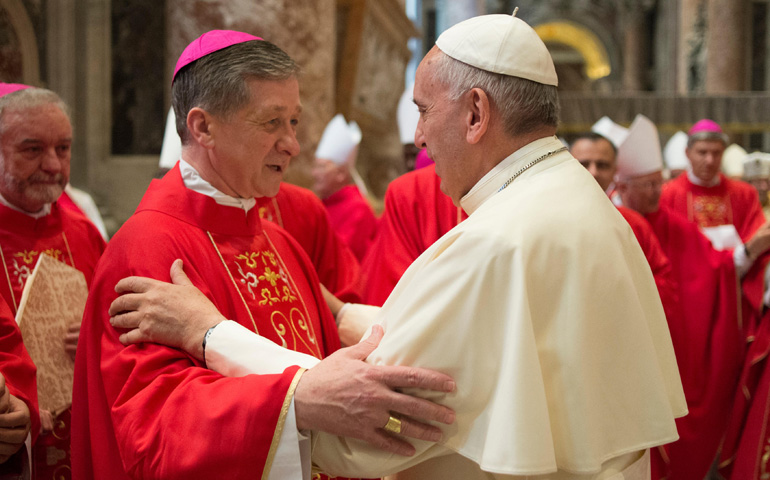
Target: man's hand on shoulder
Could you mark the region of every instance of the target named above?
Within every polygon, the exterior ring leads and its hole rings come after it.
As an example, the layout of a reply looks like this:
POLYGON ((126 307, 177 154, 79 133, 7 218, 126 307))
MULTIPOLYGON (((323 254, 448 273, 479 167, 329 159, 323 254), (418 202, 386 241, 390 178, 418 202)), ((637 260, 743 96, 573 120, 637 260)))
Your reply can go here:
POLYGON ((423 399, 400 393, 395 389, 411 387, 450 393, 456 386, 450 376, 422 368, 399 366, 376 366, 368 364, 364 361, 379 343, 383 335, 382 327, 376 325, 371 336, 358 344, 334 353, 303 374, 297 386, 294 397, 297 426, 300 430, 314 430, 364 440, 383 450, 405 455, 414 455, 415 449, 409 443, 387 432, 383 429, 392 415, 401 421, 401 435, 429 441, 440 441, 441 429, 422 422, 435 421, 447 424, 454 423, 455 415, 451 409, 423 399))
POLYGON ((4 378, 0 373, 0 464, 4 463, 23 446, 31 427, 30 412, 28 406, 21 400, 11 394, 5 384, 4 378))
POLYGON ((120 341, 126 345, 143 342, 153 342, 181 349, 203 361, 202 340, 206 331, 211 327, 225 320, 210 300, 198 289, 192 283, 184 272, 182 260, 178 259, 173 262, 170 272, 172 284, 144 277, 128 277, 119 281, 115 288, 120 295, 109 307, 110 322, 114 327, 132 329, 120 335, 120 341))

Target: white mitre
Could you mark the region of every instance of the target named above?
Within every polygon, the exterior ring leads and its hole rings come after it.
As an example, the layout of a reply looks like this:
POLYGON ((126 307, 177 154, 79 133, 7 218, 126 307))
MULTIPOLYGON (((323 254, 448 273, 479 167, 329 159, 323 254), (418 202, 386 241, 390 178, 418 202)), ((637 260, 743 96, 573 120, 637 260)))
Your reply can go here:
POLYGON ((356 122, 347 122, 342 114, 337 114, 329 123, 325 129, 315 154, 316 158, 327 159, 338 165, 348 164, 352 164, 362 137, 362 133, 356 122))
POLYGON ((744 160, 747 155, 746 150, 736 144, 732 144, 723 151, 721 169, 728 177, 739 178, 743 176, 744 170, 744 160))
POLYGON ((176 118, 172 107, 168 114, 161 151, 160 155, 159 168, 168 169, 172 169, 181 156, 182 144, 176 128, 176 118))
POLYGON ((602 116, 591 128, 592 132, 600 134, 612 143, 617 149, 623 143, 628 135, 628 128, 622 126, 614 122, 607 116, 602 116))
POLYGON ((522 20, 515 16, 515 10, 513 15, 498 14, 475 17, 459 23, 442 33, 436 41, 436 46, 444 53, 454 59, 486 71, 526 79, 543 84, 557 86, 558 80, 552 58, 546 46, 533 29, 522 20))
POLYGON ((663 170, 663 164, 659 138, 657 129, 652 121, 643 115, 637 114, 629 129, 628 136, 618 149, 617 158, 617 175, 622 181, 663 170))
POLYGON ((400 140, 402 145, 410 144, 414 143, 416 129, 419 118, 419 111, 417 106, 413 101, 413 95, 414 85, 410 84, 404 91, 399 101, 397 112, 397 116, 400 140))
POLYGON ((762 152, 753 152, 745 156, 743 163, 743 175, 744 179, 748 180, 762 178, 770 178, 770 154, 762 152))
POLYGON ((685 151, 688 141, 688 135, 682 131, 677 131, 668 141, 665 146, 663 153, 666 165, 669 170, 683 170, 687 169, 689 165, 689 161, 686 155, 685 151))

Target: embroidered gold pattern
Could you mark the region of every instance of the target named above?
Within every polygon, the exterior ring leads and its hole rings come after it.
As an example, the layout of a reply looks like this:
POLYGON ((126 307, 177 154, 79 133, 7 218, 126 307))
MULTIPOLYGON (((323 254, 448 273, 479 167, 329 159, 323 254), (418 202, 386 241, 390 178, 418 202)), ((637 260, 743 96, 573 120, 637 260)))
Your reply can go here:
MULTIPOLYGON (((21 258, 26 265, 32 264, 39 254, 39 252, 33 250, 29 251, 26 250, 21 252, 17 252, 13 254, 13 257, 21 258)), ((48 249, 51 250, 53 249, 48 249)), ((57 258, 59 257, 54 257, 57 258)))
POLYGON ((770 461, 770 445, 767 444, 770 443, 770 439, 767 439, 763 449, 763 453, 761 457, 761 472, 760 477, 759 475, 760 480, 766 480, 770 479, 770 473, 768 470, 768 461, 770 461))

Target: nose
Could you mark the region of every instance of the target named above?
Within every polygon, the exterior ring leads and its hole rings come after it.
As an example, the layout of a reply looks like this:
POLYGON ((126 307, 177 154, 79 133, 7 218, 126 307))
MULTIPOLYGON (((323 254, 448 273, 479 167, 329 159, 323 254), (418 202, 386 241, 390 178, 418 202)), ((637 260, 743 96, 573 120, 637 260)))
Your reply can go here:
POLYGON ((597 170, 596 163, 594 162, 588 162, 587 169, 590 174, 595 178, 597 174, 597 170))
POLYGON ((419 119, 416 128, 414 142, 417 147, 422 149, 427 147, 422 126, 422 119, 419 119))
POLYGON ((40 169, 48 173, 52 173, 53 174, 61 172, 63 168, 63 164, 62 160, 57 153, 55 147, 51 147, 46 149, 41 162, 40 169))
POLYGON ((297 140, 296 135, 296 130, 292 127, 283 135, 279 141, 278 147, 279 151, 287 154, 291 157, 296 157, 300 152, 300 146, 297 140))

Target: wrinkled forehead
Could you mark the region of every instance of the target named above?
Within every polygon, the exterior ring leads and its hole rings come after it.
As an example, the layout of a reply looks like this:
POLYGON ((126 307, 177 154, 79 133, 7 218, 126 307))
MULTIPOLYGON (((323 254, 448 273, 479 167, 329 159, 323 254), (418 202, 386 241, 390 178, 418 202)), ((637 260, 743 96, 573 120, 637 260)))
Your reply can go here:
POLYGON ((22 132, 26 135, 46 137, 72 137, 72 126, 68 115, 55 103, 47 103, 38 105, 6 108, 0 114, 0 135, 11 131, 22 132))

